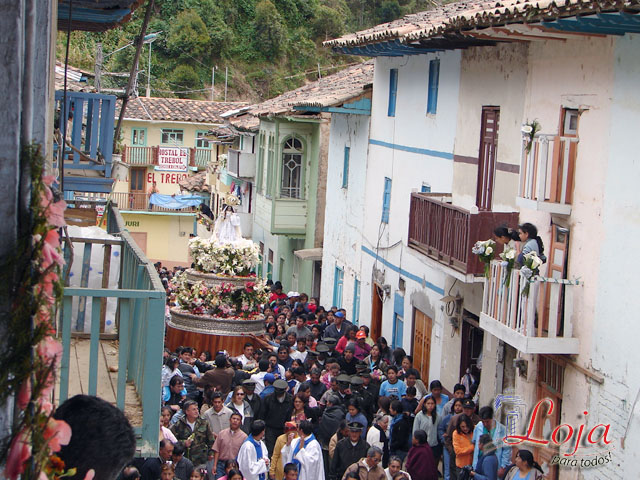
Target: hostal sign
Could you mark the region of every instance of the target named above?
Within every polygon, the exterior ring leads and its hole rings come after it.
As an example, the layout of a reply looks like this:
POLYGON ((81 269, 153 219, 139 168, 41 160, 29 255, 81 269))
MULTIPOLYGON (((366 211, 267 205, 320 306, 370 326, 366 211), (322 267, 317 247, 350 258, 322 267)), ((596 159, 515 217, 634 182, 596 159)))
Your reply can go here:
POLYGON ((163 171, 186 172, 188 168, 189 158, 189 148, 171 147, 158 147, 158 165, 155 170, 163 171))

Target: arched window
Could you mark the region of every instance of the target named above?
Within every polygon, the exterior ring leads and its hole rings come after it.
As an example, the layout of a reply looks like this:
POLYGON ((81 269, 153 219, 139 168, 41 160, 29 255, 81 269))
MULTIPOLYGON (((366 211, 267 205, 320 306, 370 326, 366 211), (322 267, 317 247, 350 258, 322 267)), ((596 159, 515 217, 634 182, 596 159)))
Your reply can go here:
POLYGON ((282 179, 280 196, 286 198, 302 198, 302 178, 303 156, 304 153, 302 141, 295 137, 290 137, 285 141, 283 149, 282 166, 282 179))

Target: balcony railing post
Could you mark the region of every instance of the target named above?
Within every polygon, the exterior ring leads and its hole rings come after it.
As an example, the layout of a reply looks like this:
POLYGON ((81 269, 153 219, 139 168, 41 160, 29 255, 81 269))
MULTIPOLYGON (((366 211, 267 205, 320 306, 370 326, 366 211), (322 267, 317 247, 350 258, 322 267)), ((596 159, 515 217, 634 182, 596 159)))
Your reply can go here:
POLYGON ((153 165, 157 166, 158 165, 159 147, 157 146, 153 146, 152 149, 152 151, 153 165))
POLYGON ((540 152, 538 158, 537 188, 535 193, 537 201, 542 202, 546 201, 546 189, 548 164, 549 141, 547 136, 539 136, 540 152))
POLYGON ((122 162, 126 164, 127 162, 127 152, 128 148, 125 144, 122 149, 122 162))

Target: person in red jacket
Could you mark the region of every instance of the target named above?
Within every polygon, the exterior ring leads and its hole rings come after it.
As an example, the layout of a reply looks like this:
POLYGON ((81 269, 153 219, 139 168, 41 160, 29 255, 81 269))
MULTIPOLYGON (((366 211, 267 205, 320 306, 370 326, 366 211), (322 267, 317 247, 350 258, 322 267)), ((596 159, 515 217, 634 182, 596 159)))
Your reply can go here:
POLYGON ((433 454, 427 440, 427 434, 422 430, 416 430, 413 435, 412 442, 412 446, 407 456, 406 463, 406 469, 412 479, 434 480, 438 480, 438 475, 437 468, 433 454))

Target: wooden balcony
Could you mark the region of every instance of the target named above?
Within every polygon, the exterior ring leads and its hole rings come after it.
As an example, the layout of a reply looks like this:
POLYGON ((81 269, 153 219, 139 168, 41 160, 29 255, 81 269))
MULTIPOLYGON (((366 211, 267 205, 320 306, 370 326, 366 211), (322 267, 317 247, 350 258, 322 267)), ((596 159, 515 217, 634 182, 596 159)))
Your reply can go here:
POLYGON ((275 235, 287 235, 300 238, 306 234, 306 227, 308 207, 307 200, 301 199, 290 199, 282 198, 272 199, 259 194, 256 198, 256 204, 255 217, 258 223, 268 227, 270 232, 275 235))
POLYGON ((112 201, 120 210, 152 212, 190 213, 198 211, 197 207, 189 207, 176 210, 160 207, 156 205, 149 205, 149 194, 141 192, 112 192, 111 197, 112 201))
POLYGON ((557 214, 570 215, 573 197, 574 179, 579 138, 544 134, 537 134, 528 150, 527 146, 529 139, 528 135, 523 135, 521 159, 519 191, 516 202, 520 207, 557 214))
POLYGON ((64 183, 64 191, 103 193, 110 193, 113 181, 111 177, 116 96, 79 92, 67 92, 65 104, 63 91, 55 91, 56 132, 54 138, 54 153, 56 160, 54 169, 58 168, 57 161, 63 161, 65 174, 64 183), (62 148, 62 138, 66 128, 66 143, 62 148))
POLYGON ((484 211, 475 213, 450 204, 451 194, 433 193, 411 193, 408 243, 410 247, 463 275, 483 275, 485 266, 470 252, 476 241, 492 238, 494 228, 502 224, 517 225, 518 219, 518 212, 488 212, 484 211))
POLYGON ((134 427, 138 442, 137 455, 144 457, 157 455, 159 428, 161 375, 164 331, 165 291, 153 266, 132 239, 117 208, 110 204, 106 208, 107 230, 118 239, 98 239, 72 238, 64 244, 65 270, 65 284, 58 328, 63 347, 59 379, 56 386, 60 403, 78 393, 100 396, 124 411, 134 427), (72 266, 73 253, 82 260, 74 266, 80 273, 74 286, 70 286, 68 271, 72 266), (99 257, 101 268, 91 269, 92 254, 99 257), (112 333, 105 333, 105 325, 115 325, 112 333), (119 259, 119 269, 112 268, 113 259, 119 259), (116 270, 119 277, 110 280, 116 270), (115 283, 118 288, 109 288, 115 283))
MULTIPOLYGON (((124 145, 122 153, 122 162, 126 163, 133 166, 154 166, 158 165, 158 146, 128 146, 124 145)), ((191 147, 189 150, 189 167, 196 167, 201 170, 206 168, 211 160, 212 156, 212 150, 208 149, 191 147)))
POLYGON ((483 329, 525 354, 579 354, 579 339, 572 337, 573 327, 571 309, 573 292, 582 285, 577 281, 554 278, 536 277, 530 282, 529 295, 522 295, 525 279, 516 268, 511 271, 509 285, 505 285, 506 268, 502 267, 500 261, 493 261, 490 267, 490 275, 485 285, 480 325, 483 329))
POLYGON ((254 153, 249 153, 233 149, 229 149, 228 151, 227 172, 231 175, 238 178, 251 178, 255 177, 256 169, 256 157, 254 153))

